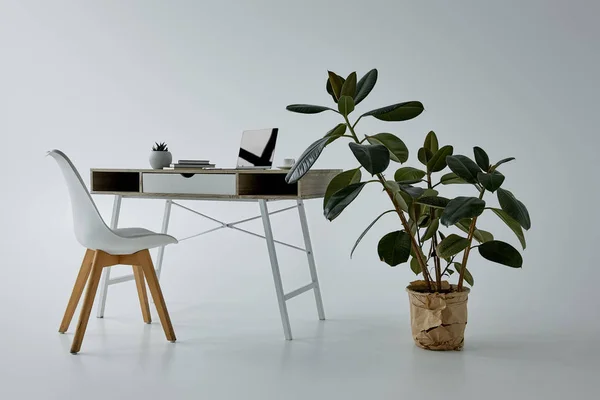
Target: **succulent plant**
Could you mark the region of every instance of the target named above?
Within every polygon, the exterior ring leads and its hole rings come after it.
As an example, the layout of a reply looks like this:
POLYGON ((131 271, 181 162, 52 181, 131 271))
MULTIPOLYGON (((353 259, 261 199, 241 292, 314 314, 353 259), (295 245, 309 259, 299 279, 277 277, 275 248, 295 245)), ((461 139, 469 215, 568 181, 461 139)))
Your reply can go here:
POLYGON ((169 151, 166 143, 164 142, 159 143, 155 142, 155 144, 152 148, 152 151, 169 151))

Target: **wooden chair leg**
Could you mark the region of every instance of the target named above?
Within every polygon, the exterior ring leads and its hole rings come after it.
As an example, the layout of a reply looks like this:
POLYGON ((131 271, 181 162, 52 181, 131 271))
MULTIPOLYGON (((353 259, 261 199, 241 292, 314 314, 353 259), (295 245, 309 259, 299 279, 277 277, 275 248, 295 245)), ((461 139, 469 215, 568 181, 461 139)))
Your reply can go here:
POLYGON ((65 333, 68 329, 82 294, 90 273, 94 254, 94 250, 87 249, 83 259, 82 264, 77 277, 61 323, 59 329, 59 333, 65 333))
POLYGON ((154 267, 149 251, 145 250, 142 256, 146 259, 142 264, 142 268, 151 294, 153 299, 164 331, 167 339, 172 342, 176 341, 175 333, 170 319, 165 301, 162 293, 154 267))
POLYGON ((99 283, 103 267, 102 252, 98 251, 95 251, 92 263, 90 276, 85 294, 80 316, 71 349, 71 353, 75 354, 80 351, 83 339, 87 326, 89 318, 99 283))
POLYGON ((132 265, 134 276, 136 282, 137 290, 141 308, 143 319, 145 323, 150 324, 151 322, 151 317, 149 305, 146 288, 143 270, 141 266, 137 265, 132 265))

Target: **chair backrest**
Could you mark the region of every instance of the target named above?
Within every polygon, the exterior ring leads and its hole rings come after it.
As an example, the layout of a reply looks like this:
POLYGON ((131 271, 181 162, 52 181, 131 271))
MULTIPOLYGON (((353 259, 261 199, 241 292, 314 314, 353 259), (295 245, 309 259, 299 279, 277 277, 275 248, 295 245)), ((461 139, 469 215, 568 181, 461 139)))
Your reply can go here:
POLYGON ((75 167, 68 157, 62 151, 54 149, 46 154, 55 159, 59 166, 66 181, 71 201, 72 210, 75 235, 79 243, 85 247, 91 249, 96 249, 98 244, 115 235, 109 228, 103 220, 80 175, 75 167))

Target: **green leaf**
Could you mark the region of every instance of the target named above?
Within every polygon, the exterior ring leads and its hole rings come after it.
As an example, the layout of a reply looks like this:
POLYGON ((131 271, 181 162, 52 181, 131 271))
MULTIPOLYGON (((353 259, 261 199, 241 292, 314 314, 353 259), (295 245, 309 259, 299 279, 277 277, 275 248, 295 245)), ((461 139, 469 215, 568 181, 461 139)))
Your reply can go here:
POLYGON ((490 208, 516 235, 523 249, 527 248, 526 247, 526 242, 523 231, 520 224, 516 220, 511 217, 504 211, 500 209, 494 208, 490 208))
POLYGON ((356 93, 357 83, 357 77, 356 72, 352 72, 346 79, 343 84, 341 90, 341 96, 348 96, 353 98, 353 100, 356 93))
POLYGON ((478 229, 477 230, 476 228, 475 233, 477 233, 481 236, 480 237, 478 240, 477 238, 475 239, 481 243, 483 243, 494 240, 494 237, 492 233, 484 230, 478 229))
POLYGON ((423 147, 428 149, 434 154, 438 151, 439 147, 438 140, 436 135, 434 131, 430 131, 426 136, 423 147))
POLYGON ((326 89, 329 94, 330 94, 332 98, 335 103, 338 103, 338 101, 333 91, 333 89, 330 82, 329 77, 328 77, 326 85, 326 89))
POLYGON ((323 137, 310 145, 302 154, 298 159, 298 160, 292 167, 286 176, 285 181, 290 184, 295 183, 307 173, 318 158, 323 150, 332 138, 329 137, 323 137))
POLYGON ((435 251, 437 255, 441 258, 447 258, 457 254, 469 247, 469 240, 461 236, 456 235, 453 233, 443 240, 438 245, 435 251))
POLYGON ((426 174, 426 172, 412 167, 401 167, 395 172, 394 176, 394 180, 400 183, 408 184, 417 183, 421 181, 426 174))
POLYGON ((454 173, 459 177, 463 179, 469 183, 477 183, 477 175, 481 170, 477 164, 469 158, 463 155, 455 155, 449 156, 446 159, 447 164, 454 173))
POLYGON ((444 226, 448 227, 455 224, 463 218, 472 218, 480 215, 483 211, 485 207, 485 201, 482 200, 475 197, 457 197, 449 202, 445 208, 440 220, 440 221, 444 226))
POLYGON ((440 182, 444 185, 455 184, 464 184, 468 183, 453 172, 445 174, 440 178, 440 182))
POLYGON ((530 229, 531 225, 530 217, 528 211, 523 203, 518 200, 510 191, 503 189, 498 189, 497 194, 498 200, 502 209, 511 217, 519 223, 526 230, 530 229))
POLYGON ((357 143, 352 142, 348 145, 355 156, 360 163, 367 171, 373 175, 383 172, 388 167, 390 160, 390 154, 388 149, 383 145, 378 144, 372 145, 357 144, 357 143))
POLYGON ((409 255, 410 257, 411 243, 410 237, 405 231, 396 231, 387 234, 381 238, 378 244, 378 254, 380 259, 392 267, 408 261, 409 255))
POLYGON ((432 221, 427 228, 421 240, 424 242, 430 239, 435 235, 439 228, 439 219, 436 218, 432 220, 432 221))
POLYGON ((456 272, 453 270, 448 268, 446 271, 446 274, 449 276, 453 275, 456 272))
POLYGON ((288 106, 285 108, 289 111, 304 114, 315 114, 330 110, 331 111, 336 111, 328 107, 314 105, 302 104, 293 104, 288 106))
POLYGON ((421 102, 417 101, 409 101, 380 108, 370 111, 361 116, 371 116, 384 121, 403 121, 415 118, 423 112, 424 108, 421 102))
MULTIPOLYGON (((474 280, 471 274, 468 269, 465 268, 465 269, 463 277, 466 282, 471 286, 474 286, 474 280)), ((460 272, 462 268, 462 264, 457 262, 454 262, 453 264, 457 272, 460 273, 460 272)))
POLYGON ((331 139, 327 142, 327 146, 328 145, 346 133, 346 124, 342 123, 341 123, 326 133, 324 136, 329 138, 331 139))
POLYGON ((422 271, 422 269, 416 257, 412 257, 410 263, 410 267, 413 272, 415 275, 419 275, 422 271))
POLYGON ((411 201, 410 196, 406 196, 409 198, 405 199, 402 192, 400 191, 398 183, 394 181, 387 180, 384 185, 393 195, 394 199, 398 204, 403 211, 408 212, 408 205, 411 201))
MULTIPOLYGON (((473 235, 473 238, 480 243, 483 243, 489 241, 494 240, 493 235, 489 232, 482 230, 476 228, 473 235)), ((470 229, 469 230, 472 219, 468 218, 464 218, 454 225, 464 232, 468 234, 470 229)))
POLYGON ((424 165, 427 166, 429 160, 433 157, 433 153, 428 149, 423 147, 418 150, 417 157, 420 162, 424 165))
POLYGON ((469 240, 458 235, 454 234, 451 234, 438 244, 436 251, 436 254, 441 258, 446 258, 451 257, 459 253, 469 246, 469 240))
POLYGON ((390 159, 396 162, 403 163, 407 161, 409 155, 409 151, 403 141, 396 136, 390 133, 379 133, 372 136, 367 136, 367 141, 371 144, 382 144, 389 150, 390 154, 390 159))
POLYGON ((330 182, 326 190, 323 201, 323 207, 325 208, 326 204, 333 194, 347 186, 356 183, 360 182, 361 178, 361 172, 360 168, 356 168, 342 172, 335 176, 330 182))
POLYGON ((482 148, 476 146, 473 148, 476 164, 484 171, 489 171, 490 167, 490 163, 489 158, 487 154, 482 148))
POLYGON ((429 214, 425 213, 420 215, 417 221, 417 224, 419 228, 424 228, 428 226, 429 226, 430 216, 429 214))
POLYGON ((501 186, 505 179, 504 175, 497 171, 493 171, 492 173, 479 172, 477 176, 480 184, 487 190, 491 192, 495 192, 501 186))
POLYGON ((335 98, 339 100, 341 96, 341 90, 344 83, 344 78, 343 78, 335 73, 330 71, 328 71, 329 81, 335 98))
POLYGON ((440 194, 439 193, 437 190, 428 188, 423 192, 422 197, 436 197, 440 194))
POLYGON ((450 200, 444 197, 436 196, 424 196, 426 197, 421 197, 416 200, 417 203, 421 204, 426 205, 433 208, 443 209, 447 206, 450 201, 450 200))
POLYGON ((493 166, 492 167, 493 171, 494 170, 501 165, 505 163, 516 159, 513 157, 508 157, 510 158, 506 158, 499 161, 493 166))
POLYGON ((361 191, 366 183, 367 182, 360 182, 358 183, 351 184, 331 195, 324 209, 324 216, 330 221, 334 220, 358 195, 361 191))
POLYGON ((338 107, 339 112, 343 115, 347 116, 353 111, 355 106, 352 97, 344 95, 339 98, 338 107))
POLYGON ((417 222, 421 214, 422 209, 420 205, 411 200, 409 204, 409 214, 410 220, 414 222, 416 224, 415 220, 417 222))
POLYGON ((361 234, 356 241, 351 251, 350 258, 352 258, 352 256, 356 248, 360 242, 367 233, 382 216, 389 213, 396 212, 396 210, 389 210, 384 212, 374 219, 361 234))
POLYGON ((356 87, 355 104, 357 105, 363 100, 367 97, 374 87, 377 81, 378 73, 377 69, 372 69, 360 79, 356 87))
POLYGON ((514 247, 507 243, 500 241, 494 240, 482 244, 478 246, 479 253, 485 258, 490 261, 502 264, 514 268, 521 268, 523 260, 520 254, 514 247))
POLYGON ((399 184, 399 189, 405 193, 406 193, 411 196, 411 198, 415 199, 419 198, 423 194, 425 190, 424 189, 419 187, 415 187, 411 185, 401 184, 399 184))
POLYGON ((428 171, 433 172, 438 172, 442 170, 447 166, 446 157, 452 155, 453 151, 453 146, 448 145, 441 148, 434 153, 427 163, 427 167, 428 171))

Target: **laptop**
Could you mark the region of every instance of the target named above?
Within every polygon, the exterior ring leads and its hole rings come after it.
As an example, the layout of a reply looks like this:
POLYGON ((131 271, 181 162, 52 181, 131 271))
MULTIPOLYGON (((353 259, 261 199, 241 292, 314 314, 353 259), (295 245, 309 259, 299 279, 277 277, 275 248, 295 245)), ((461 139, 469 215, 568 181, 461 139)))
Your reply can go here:
POLYGON ((270 169, 273 163, 275 148, 278 132, 278 128, 267 128, 269 129, 249 130, 243 131, 236 169, 270 169))

